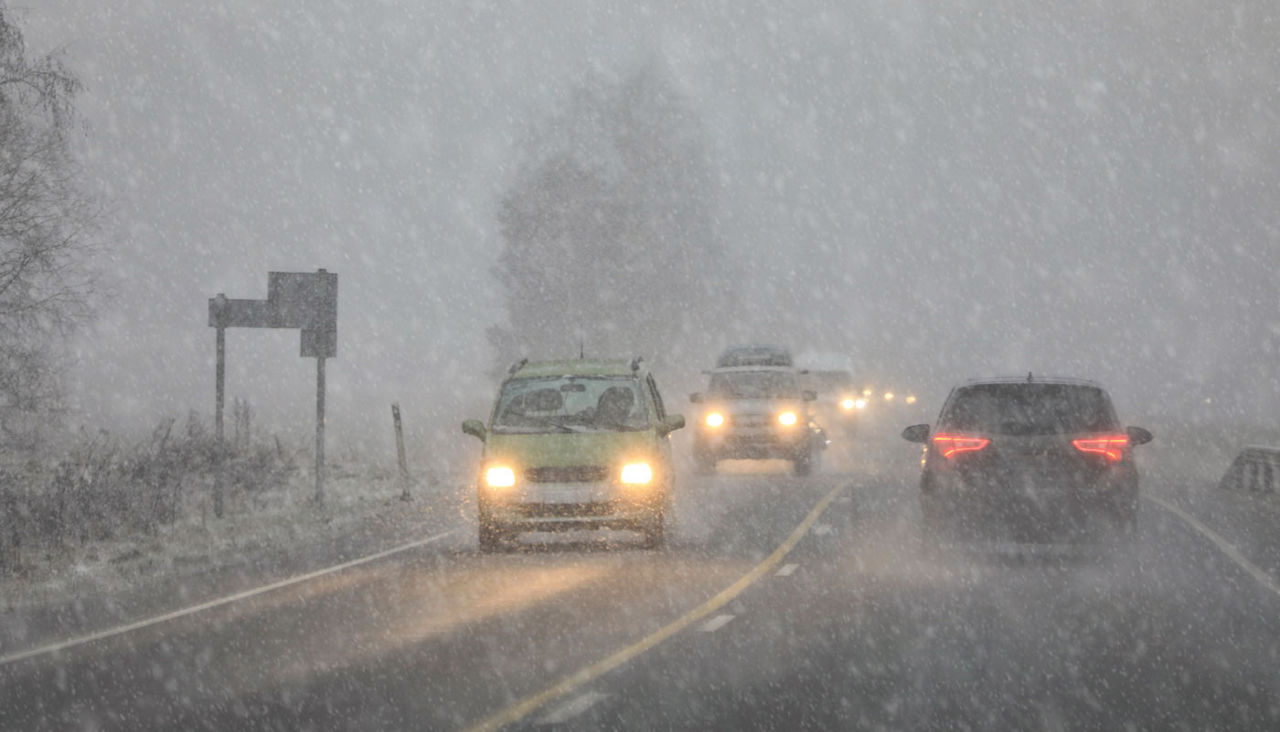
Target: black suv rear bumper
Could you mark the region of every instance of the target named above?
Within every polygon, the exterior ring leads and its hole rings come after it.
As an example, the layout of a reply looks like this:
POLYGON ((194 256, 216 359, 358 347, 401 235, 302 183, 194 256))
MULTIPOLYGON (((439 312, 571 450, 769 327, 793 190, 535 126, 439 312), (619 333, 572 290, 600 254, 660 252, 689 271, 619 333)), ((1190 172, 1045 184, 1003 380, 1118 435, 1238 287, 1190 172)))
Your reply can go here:
POLYGON ((1092 538, 1132 526, 1135 522, 1138 502, 1136 481, 1117 479, 1087 485, 1011 486, 992 484, 958 490, 935 490, 923 492, 921 499, 927 531, 937 531, 955 538, 992 539, 1032 542, 1073 541, 1092 538))

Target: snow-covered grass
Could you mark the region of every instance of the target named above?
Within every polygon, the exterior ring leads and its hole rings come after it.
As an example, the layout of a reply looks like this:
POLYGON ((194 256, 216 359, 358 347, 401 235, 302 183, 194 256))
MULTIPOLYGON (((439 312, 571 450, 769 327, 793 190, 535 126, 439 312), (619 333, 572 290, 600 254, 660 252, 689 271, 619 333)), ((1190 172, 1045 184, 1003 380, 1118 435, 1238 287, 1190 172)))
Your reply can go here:
POLYGON ((332 451, 338 457, 327 461, 324 504, 316 503, 312 454, 291 449, 274 438, 230 450, 225 465, 223 518, 214 516, 213 495, 216 443, 196 418, 179 430, 171 420, 161 424, 152 438, 130 446, 106 434, 88 435, 57 460, 8 462, 0 481, 0 611, 55 604, 88 594, 119 591, 151 581, 185 576, 232 564, 277 567, 321 544, 340 542, 363 530, 391 539, 411 533, 429 510, 449 509, 449 500, 402 502, 396 473, 392 467, 332 451))

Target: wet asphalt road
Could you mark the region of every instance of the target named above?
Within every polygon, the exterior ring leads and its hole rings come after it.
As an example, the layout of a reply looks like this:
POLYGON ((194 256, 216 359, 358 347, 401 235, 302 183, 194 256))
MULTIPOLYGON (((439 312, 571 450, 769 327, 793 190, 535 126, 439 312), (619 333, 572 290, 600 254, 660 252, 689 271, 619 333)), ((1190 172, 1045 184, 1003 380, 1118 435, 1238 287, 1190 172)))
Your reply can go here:
POLYGON ((488 556, 476 554, 471 526, 427 547, 104 641, 0 667, 0 727, 10 729, 456 729, 476 725, 621 650, 634 653, 615 668, 591 674, 520 717, 513 728, 816 728, 961 729, 1280 728, 1280 600, 1191 528, 1152 503, 1144 503, 1139 536, 1127 547, 1091 556, 921 551, 910 454, 899 449, 802 480, 779 467, 684 481, 673 539, 664 551, 644 551, 627 535, 572 535, 488 556), (772 560, 759 579, 704 616, 649 648, 644 640, 772 560), (837 494, 785 557, 770 556, 834 488, 837 494))

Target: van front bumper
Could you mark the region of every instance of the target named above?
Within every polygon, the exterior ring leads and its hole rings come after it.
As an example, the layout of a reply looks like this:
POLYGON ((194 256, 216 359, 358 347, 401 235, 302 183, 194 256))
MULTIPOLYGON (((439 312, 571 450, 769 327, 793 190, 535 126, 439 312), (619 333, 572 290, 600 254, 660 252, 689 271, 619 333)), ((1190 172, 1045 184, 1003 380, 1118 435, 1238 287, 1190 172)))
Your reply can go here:
POLYGON ((480 518, 483 523, 516 531, 562 531, 582 529, 634 529, 649 525, 663 514, 666 490, 659 486, 626 486, 610 483, 543 483, 518 486, 503 493, 482 489, 480 499, 480 518))

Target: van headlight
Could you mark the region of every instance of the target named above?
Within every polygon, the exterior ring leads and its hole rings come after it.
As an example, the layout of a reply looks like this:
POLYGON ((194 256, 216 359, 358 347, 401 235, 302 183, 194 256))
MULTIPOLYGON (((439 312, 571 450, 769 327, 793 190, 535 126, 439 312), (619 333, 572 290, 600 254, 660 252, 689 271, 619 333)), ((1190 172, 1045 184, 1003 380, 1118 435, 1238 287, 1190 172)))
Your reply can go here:
POLYGON ((778 421, 781 425, 789 427, 795 425, 797 422, 797 415, 791 411, 786 411, 778 414, 778 421))
POLYGON ((705 416, 705 423, 708 427, 715 428, 721 427, 724 423, 724 417, 721 413, 715 412, 711 412, 705 416))
POLYGON ((651 467, 646 463, 642 462, 625 464, 622 468, 620 477, 622 483, 632 485, 648 485, 652 480, 653 475, 651 467))
POLYGON ((492 466, 487 469, 485 475, 485 482, 488 487, 493 488, 509 488, 515 486, 515 474, 512 468, 504 466, 492 466))

